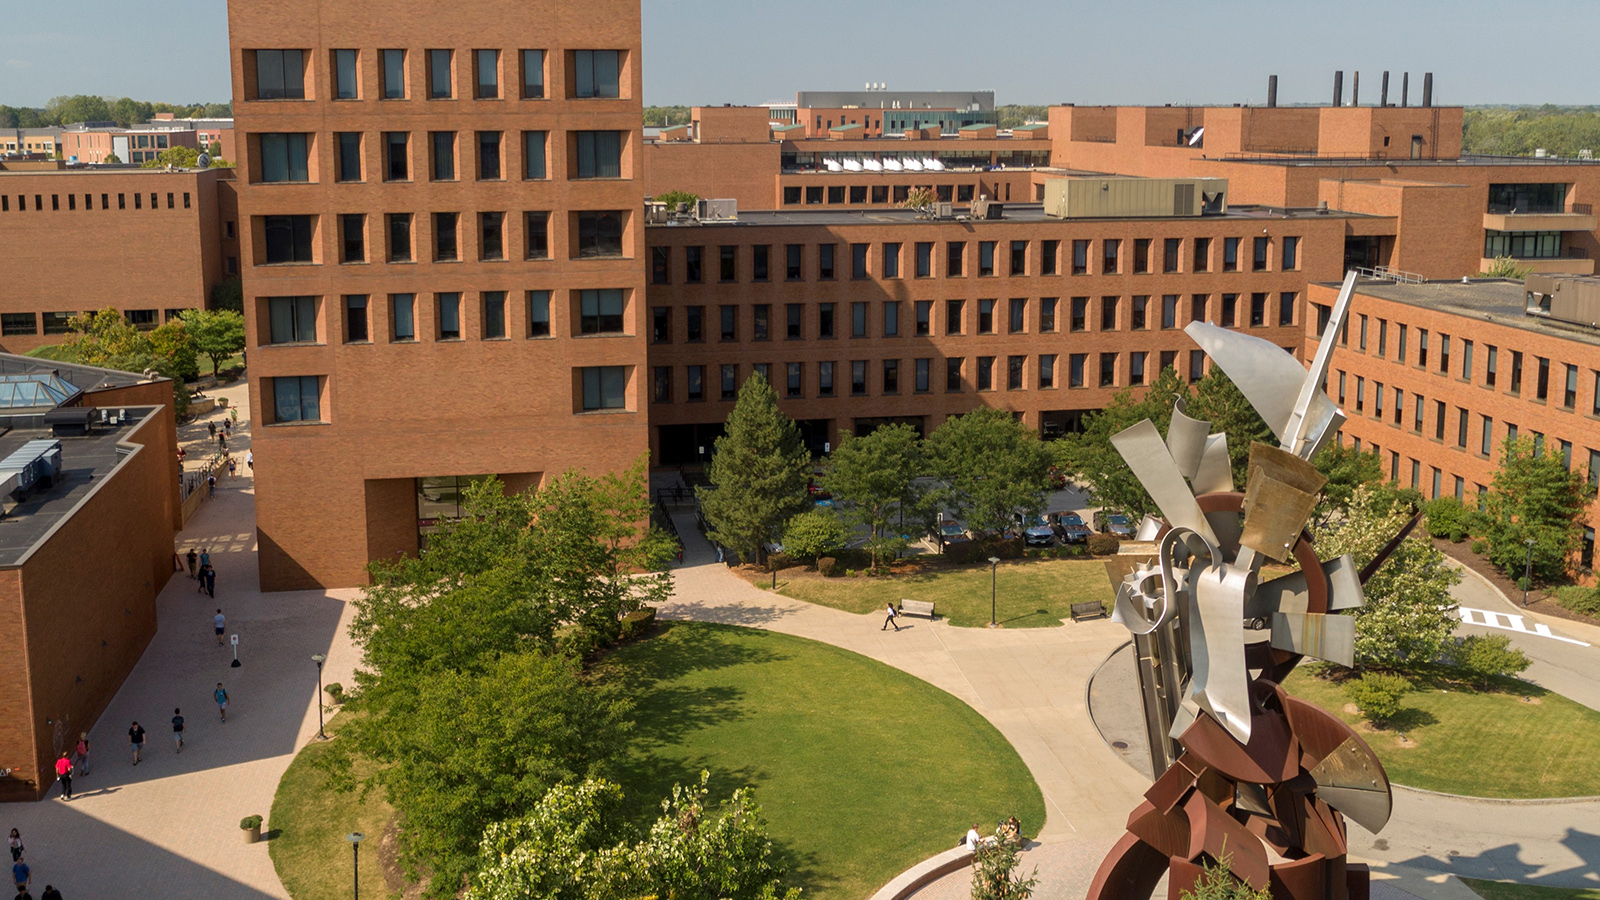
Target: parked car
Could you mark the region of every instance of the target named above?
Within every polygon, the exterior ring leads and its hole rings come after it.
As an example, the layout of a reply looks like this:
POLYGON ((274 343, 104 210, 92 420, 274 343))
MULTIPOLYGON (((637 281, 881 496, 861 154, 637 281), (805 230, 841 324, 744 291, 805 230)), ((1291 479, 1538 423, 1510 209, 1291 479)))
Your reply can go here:
POLYGON ((1086 543, 1091 530, 1078 514, 1070 512, 1051 514, 1052 522, 1058 539, 1064 544, 1077 544, 1086 543))
POLYGON ((939 538, 942 545, 970 540, 970 536, 960 521, 947 517, 940 522, 939 538))
POLYGON ((1068 486, 1068 478, 1053 465, 1049 467, 1048 476, 1052 489, 1058 491, 1064 489, 1068 486))
POLYGON ((1097 530, 1111 534, 1121 539, 1132 540, 1136 533, 1135 525, 1127 515, 1119 512, 1104 510, 1095 514, 1095 519, 1097 530))
POLYGON ((1051 546, 1055 543, 1058 536, 1056 531, 1049 519, 1042 516, 1035 516, 1025 519, 1021 524, 1025 527, 1021 528, 1026 546, 1051 546))

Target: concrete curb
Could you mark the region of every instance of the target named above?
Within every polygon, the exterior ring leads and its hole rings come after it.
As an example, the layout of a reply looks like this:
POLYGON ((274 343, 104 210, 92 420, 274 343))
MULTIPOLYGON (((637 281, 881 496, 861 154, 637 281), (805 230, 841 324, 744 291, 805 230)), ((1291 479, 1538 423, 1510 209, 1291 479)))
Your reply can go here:
POLYGON ((1440 797, 1458 800, 1500 805, 1530 806, 1575 804, 1579 803, 1600 802, 1600 796, 1586 796, 1559 798, 1493 798, 1456 794, 1422 789, 1395 783, 1391 783, 1392 788, 1416 794, 1440 797))
POLYGON ((871 900, 903 900, 939 878, 973 864, 974 855, 971 849, 963 845, 943 852, 920 863, 898 876, 871 896, 871 900))
MULTIPOLYGON (((1596 627, 1587 623, 1545 614, 1523 607, 1511 600, 1500 588, 1473 569, 1457 560, 1447 557, 1448 563, 1456 568, 1466 576, 1474 579, 1494 594, 1517 614, 1525 616, 1537 622, 1576 631, 1581 635, 1584 629, 1592 629, 1596 627)), ((1591 634, 1583 637, 1593 637, 1591 634)))

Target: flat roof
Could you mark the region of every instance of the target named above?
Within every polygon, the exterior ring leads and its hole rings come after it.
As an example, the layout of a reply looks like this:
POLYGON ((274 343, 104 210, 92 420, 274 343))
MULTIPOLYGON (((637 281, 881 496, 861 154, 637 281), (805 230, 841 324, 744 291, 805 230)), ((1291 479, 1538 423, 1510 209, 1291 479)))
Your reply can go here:
POLYGON ((1574 166, 1590 166, 1600 164, 1600 160, 1588 160, 1573 158, 1466 155, 1452 159, 1391 159, 1367 157, 1315 157, 1262 153, 1241 153, 1217 157, 1201 156, 1208 161, 1306 167, 1432 167, 1436 166, 1459 167, 1574 166))
POLYGON ((98 174, 109 174, 126 175, 143 173, 165 175, 197 174, 212 171, 222 172, 231 174, 234 170, 226 168, 214 168, 206 169, 194 168, 169 170, 165 167, 146 168, 137 164, 89 164, 67 165, 61 168, 35 169, 4 169, 5 160, 0 158, 0 177, 9 176, 52 176, 98 174))
POLYGON ((0 375, 52 374, 86 392, 103 389, 133 386, 146 381, 140 374, 13 354, 0 353, 0 375))
MULTIPOLYGON (((1440 310, 1477 320, 1600 347, 1600 331, 1542 316, 1526 315, 1526 287, 1522 281, 1507 279, 1476 279, 1469 281, 1429 281, 1418 284, 1373 280, 1358 281, 1356 293, 1430 310, 1440 310)), ((1336 292, 1341 285, 1323 281, 1323 284, 1336 292)))
MULTIPOLYGON (((650 228, 715 227, 740 225, 777 227, 790 226, 896 225, 900 226, 990 222, 1007 223, 1024 223, 1157 220, 1162 221, 1234 220, 1346 218, 1387 218, 1339 211, 1322 212, 1311 208, 1287 208, 1252 206, 1233 206, 1226 214, 1197 217, 1084 217, 1068 219, 1047 215, 1042 204, 994 201, 1004 209, 1001 220, 956 219, 937 219, 926 217, 920 210, 897 208, 840 209, 836 208, 739 211, 737 220, 706 222, 695 225, 671 224, 652 224, 650 228)), ((970 207, 956 207, 957 215, 966 216, 970 207)))

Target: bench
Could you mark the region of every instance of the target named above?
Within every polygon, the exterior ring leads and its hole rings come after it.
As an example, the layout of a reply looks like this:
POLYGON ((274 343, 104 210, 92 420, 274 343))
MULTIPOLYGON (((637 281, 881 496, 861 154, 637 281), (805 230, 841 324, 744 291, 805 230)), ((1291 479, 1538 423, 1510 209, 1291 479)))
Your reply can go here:
POLYGON ((1072 621, 1080 621, 1088 619, 1105 618, 1107 614, 1104 604, 1098 600, 1093 602, 1073 603, 1070 607, 1070 617, 1072 621))
POLYGON ((912 615, 923 616, 931 620, 936 619, 935 603, 930 601, 922 601, 907 599, 901 599, 897 607, 897 612, 901 615, 912 615))

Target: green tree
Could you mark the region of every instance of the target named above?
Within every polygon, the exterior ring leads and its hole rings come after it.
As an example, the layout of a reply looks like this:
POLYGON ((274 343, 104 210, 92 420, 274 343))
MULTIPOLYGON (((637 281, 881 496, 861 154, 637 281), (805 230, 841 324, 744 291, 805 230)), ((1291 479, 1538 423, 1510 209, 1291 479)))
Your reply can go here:
POLYGON ((1050 453, 1036 435, 1006 410, 983 407, 966 414, 948 419, 929 437, 927 444, 932 470, 943 484, 932 492, 932 497, 965 522, 970 530, 994 535, 1014 524, 1014 514, 1039 515, 1049 488, 1050 453))
MULTIPOLYGON (((1436 658, 1456 626, 1451 589, 1460 579, 1459 573, 1447 565, 1445 557, 1419 530, 1414 530, 1364 586, 1365 605, 1356 611, 1355 658, 1357 665, 1399 668, 1429 663, 1436 658)), ((1323 560, 1351 553, 1358 567, 1367 565, 1413 515, 1412 496, 1384 485, 1369 485, 1357 489, 1351 498, 1346 516, 1317 536, 1316 549, 1323 560)))
POLYGON ((72 317, 68 323, 68 333, 63 343, 83 364, 127 371, 139 371, 149 366, 152 354, 149 338, 129 322, 118 309, 107 308, 91 313, 83 313, 72 317))
POLYGON ((1506 256, 1504 257, 1496 257, 1491 265, 1485 270, 1478 273, 1479 277, 1521 280, 1532 271, 1532 266, 1519 266, 1513 257, 1506 256))
POLYGON ((244 349, 245 345, 245 324, 242 314, 231 310, 220 309, 216 310, 185 310, 180 317, 193 339, 196 351, 210 360, 213 366, 213 375, 218 374, 221 363, 244 349))
POLYGON ((1393 719, 1401 710, 1401 699, 1413 689, 1411 682, 1400 675, 1376 672, 1368 672, 1348 684, 1347 691, 1356 707, 1375 725, 1381 725, 1393 719))
POLYGON ((1243 491, 1247 483, 1250 448, 1255 442, 1277 447, 1278 440, 1254 408, 1219 366, 1213 365, 1195 386, 1195 396, 1188 413, 1192 417, 1209 421, 1213 432, 1226 433, 1235 489, 1243 491))
POLYGON ((48 101, 45 108, 45 116, 53 125, 64 125, 82 122, 114 121, 110 106, 104 98, 87 95, 57 96, 48 101))
POLYGON ((102 163, 109 165, 119 165, 123 162, 118 155, 114 153, 109 153, 103 158, 102 163))
POLYGON ((758 563, 764 559, 764 545, 777 537, 785 523, 808 506, 806 488, 810 461, 797 427, 778 408, 776 395, 762 374, 754 373, 743 383, 726 428, 726 434, 715 441, 715 453, 706 473, 711 486, 696 489, 712 539, 741 553, 746 561, 758 563))
POLYGON ((670 212, 680 208, 692 212, 696 207, 697 201, 700 199, 698 195, 687 191, 673 190, 664 193, 652 198, 658 202, 664 203, 670 212))
MULTIPOLYGON (((1343 446, 1336 441, 1328 444, 1312 461, 1318 472, 1328 479, 1314 510, 1313 520, 1324 525, 1334 516, 1345 513, 1356 490, 1363 485, 1380 481, 1383 477, 1381 461, 1376 453, 1343 446)), ((1244 482, 1235 482, 1238 487, 1243 488, 1244 482)))
POLYGON ((180 380, 196 377, 198 373, 197 354, 194 341, 181 319, 168 321, 150 332, 148 336, 152 354, 156 357, 158 370, 165 376, 180 380))
POLYGON ((1037 884, 1037 868, 1026 878, 1016 871, 1020 863, 1019 850, 1009 841, 995 840, 991 842, 982 842, 975 848, 974 853, 971 897, 975 900, 1025 900, 1032 896, 1037 884))
POLYGON ((1538 451, 1532 438, 1507 439, 1502 445, 1500 463, 1484 501, 1483 536, 1487 540, 1489 561, 1515 580, 1522 578, 1532 540, 1532 570, 1533 576, 1550 582, 1565 577, 1569 561, 1579 549, 1585 523, 1583 514, 1593 494, 1580 473, 1569 469, 1559 454, 1538 451))
POLYGON ((237 275, 218 282, 212 288, 209 295, 209 307, 214 310, 228 310, 242 314, 243 308, 243 300, 242 281, 237 275))
POLYGON ((221 159, 222 145, 220 141, 210 141, 206 148, 208 155, 215 161, 221 159))
POLYGON ((647 127, 665 127, 690 123, 691 107, 683 106, 652 106, 644 108, 643 115, 643 124, 647 127))
POLYGON ((170 166, 182 169, 191 169, 197 166, 199 154, 199 149, 182 146, 168 148, 160 152, 155 159, 148 160, 142 164, 142 168, 164 168, 170 166))
POLYGON ((1146 419, 1151 420, 1163 434, 1167 431, 1176 400, 1192 400, 1188 387, 1178 377, 1174 369, 1168 366, 1162 370, 1148 388, 1136 393, 1134 388, 1120 389, 1105 408, 1085 418, 1083 431, 1065 436, 1049 445, 1059 469, 1090 488, 1098 503, 1108 508, 1125 511, 1136 520, 1146 514, 1160 513, 1143 486, 1130 470, 1111 442, 1114 435, 1146 419))
POLYGON ((849 539, 851 530, 832 510, 814 509, 799 514, 790 519, 783 533, 784 553, 795 559, 806 562, 812 561, 844 546, 849 539))
POLYGON ((871 536, 867 544, 875 568, 883 557, 903 549, 906 542, 896 521, 903 522, 908 514, 918 531, 926 531, 927 508, 924 499, 927 492, 919 480, 926 472, 927 462, 922 442, 915 429, 905 423, 880 427, 862 438, 846 432, 829 458, 823 485, 833 496, 845 521, 870 528, 871 536))
POLYGON ((146 122, 152 117, 152 105, 147 102, 134 101, 126 96, 111 103, 109 109, 111 119, 121 127, 125 127, 146 122))
POLYGON ((1258 890, 1231 873, 1231 856, 1225 853, 1216 864, 1202 863, 1202 872, 1196 882, 1193 890, 1183 889, 1180 893, 1180 900, 1273 900, 1269 889, 1258 890))
POLYGON ((1473 635, 1462 639, 1453 654, 1456 666, 1475 681, 1482 690, 1488 690, 1495 679, 1513 676, 1526 670, 1531 664, 1531 660, 1520 649, 1510 646, 1510 638, 1505 635, 1473 635))

